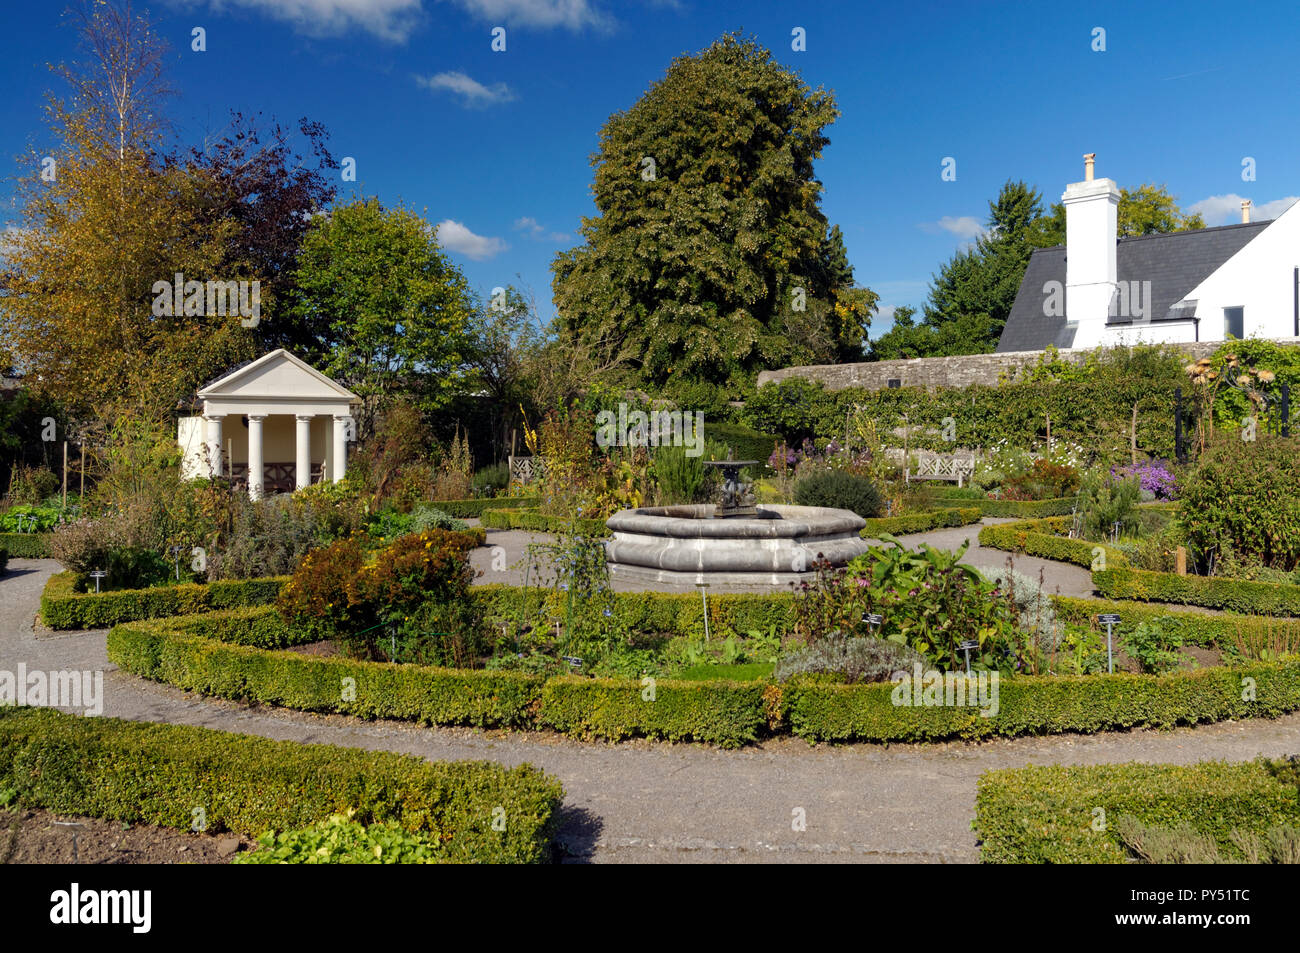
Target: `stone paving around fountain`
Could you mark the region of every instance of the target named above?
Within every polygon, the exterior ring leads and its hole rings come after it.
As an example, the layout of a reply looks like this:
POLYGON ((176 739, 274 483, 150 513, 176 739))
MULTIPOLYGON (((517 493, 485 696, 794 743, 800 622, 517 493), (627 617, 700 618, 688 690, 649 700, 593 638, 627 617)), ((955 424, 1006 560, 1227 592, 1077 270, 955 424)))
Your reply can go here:
MULTIPOLYGON (((477 584, 500 583, 522 586, 524 580, 524 556, 529 542, 550 542, 555 538, 547 534, 513 530, 489 530, 487 534, 487 546, 478 548, 471 555, 471 564, 482 573, 475 580, 477 584)), ((979 547, 977 536, 981 525, 1014 522, 1014 519, 986 517, 982 523, 897 537, 906 544, 915 547, 922 543, 953 551, 968 539, 971 545, 962 561, 979 568, 1003 568, 1012 557, 1004 551, 979 547)), ((1014 567, 1035 579, 1041 578, 1047 594, 1085 597, 1093 594, 1091 574, 1084 568, 1018 554, 1014 559, 1014 567)), ((613 588, 618 591, 696 592, 695 586, 657 583, 652 586, 615 582, 613 588)))

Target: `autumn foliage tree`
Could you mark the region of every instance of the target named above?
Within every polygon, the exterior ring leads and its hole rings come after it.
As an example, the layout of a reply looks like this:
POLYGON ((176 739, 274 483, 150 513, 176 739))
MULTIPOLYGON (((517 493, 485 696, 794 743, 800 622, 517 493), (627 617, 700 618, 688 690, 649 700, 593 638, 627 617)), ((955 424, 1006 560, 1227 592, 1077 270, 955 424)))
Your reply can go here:
POLYGON ((0 304, 15 361, 40 391, 58 400, 75 415, 98 418, 108 425, 125 414, 164 425, 169 413, 201 383, 252 354, 252 337, 236 315, 219 318, 153 315, 154 284, 179 272, 198 279, 229 263, 224 248, 235 225, 227 221, 204 221, 198 212, 206 183, 167 159, 158 146, 168 132, 160 107, 166 94, 162 43, 132 10, 100 2, 79 11, 75 20, 87 57, 84 63, 52 68, 71 90, 65 98, 50 95, 46 118, 54 145, 47 160, 36 150, 22 162, 29 171, 20 181, 21 226, 13 232, 6 252, 0 304))

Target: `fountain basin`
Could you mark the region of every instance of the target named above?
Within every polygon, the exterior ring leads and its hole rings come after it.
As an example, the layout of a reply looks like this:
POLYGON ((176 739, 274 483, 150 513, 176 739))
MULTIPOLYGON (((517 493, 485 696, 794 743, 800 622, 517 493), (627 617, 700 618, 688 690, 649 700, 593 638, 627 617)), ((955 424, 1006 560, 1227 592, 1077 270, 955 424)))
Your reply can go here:
POLYGON ((715 518, 715 505, 707 504, 626 509, 611 516, 606 523, 614 537, 605 544, 610 579, 639 585, 658 584, 686 587, 704 583, 721 590, 768 591, 815 578, 814 563, 822 557, 833 566, 841 566, 870 548, 859 534, 866 521, 848 510, 788 505, 758 505, 754 517, 715 518))

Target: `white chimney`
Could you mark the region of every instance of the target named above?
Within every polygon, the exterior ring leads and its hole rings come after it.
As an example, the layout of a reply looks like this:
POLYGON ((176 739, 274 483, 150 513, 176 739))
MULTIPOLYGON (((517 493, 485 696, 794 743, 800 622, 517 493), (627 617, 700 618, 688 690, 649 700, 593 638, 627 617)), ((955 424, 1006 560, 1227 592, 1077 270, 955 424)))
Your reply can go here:
POLYGON ((1116 291, 1117 269, 1116 255, 1117 227, 1117 210, 1120 194, 1117 184, 1109 178, 1094 179, 1095 154, 1086 154, 1085 158, 1085 180, 1067 186, 1062 198, 1066 213, 1066 315, 1070 324, 1076 328, 1072 346, 1076 348, 1094 348, 1102 344, 1112 299, 1116 291))
POLYGON ((1243 224, 1248 224, 1251 220, 1251 216, 1252 200, 1246 199, 1241 202, 1241 220, 1243 224))

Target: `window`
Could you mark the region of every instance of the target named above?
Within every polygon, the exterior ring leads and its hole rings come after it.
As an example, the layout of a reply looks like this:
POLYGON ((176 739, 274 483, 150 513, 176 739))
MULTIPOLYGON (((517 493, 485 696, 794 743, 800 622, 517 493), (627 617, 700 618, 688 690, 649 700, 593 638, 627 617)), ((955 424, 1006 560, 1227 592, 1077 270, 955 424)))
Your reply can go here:
POLYGON ((887 388, 901 388, 901 379, 887 379, 887 388))
POLYGON ((1229 336, 1238 339, 1244 339, 1244 308, 1239 306, 1224 308, 1224 324, 1225 338, 1229 336))

